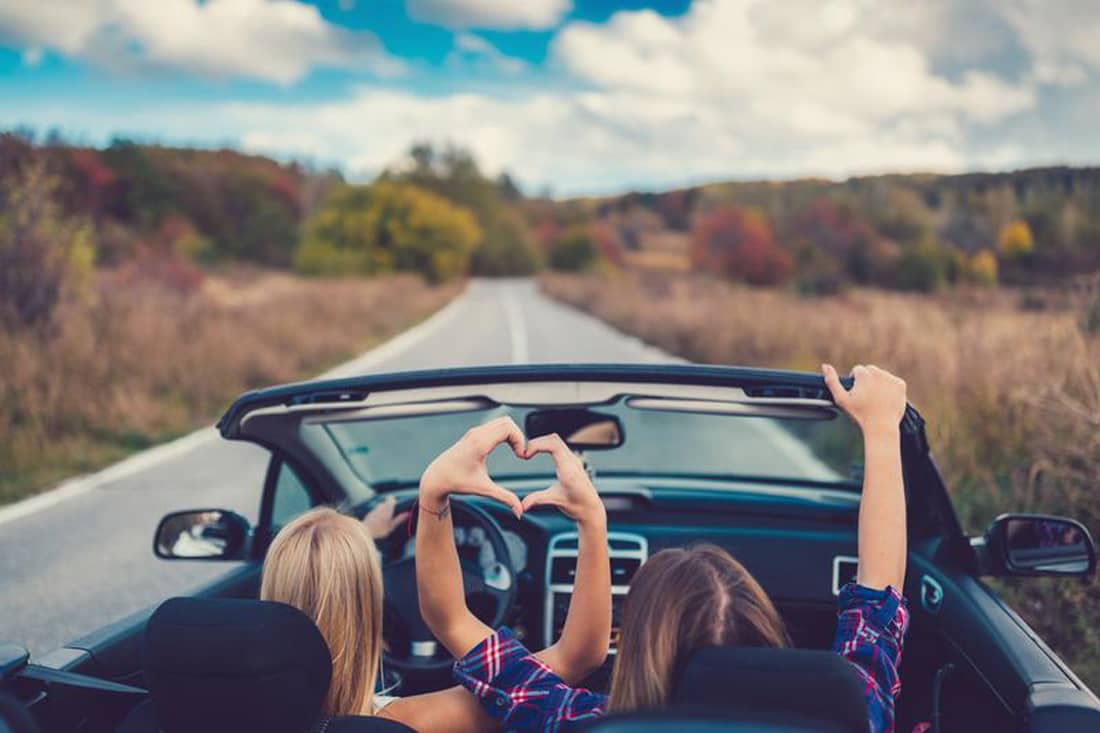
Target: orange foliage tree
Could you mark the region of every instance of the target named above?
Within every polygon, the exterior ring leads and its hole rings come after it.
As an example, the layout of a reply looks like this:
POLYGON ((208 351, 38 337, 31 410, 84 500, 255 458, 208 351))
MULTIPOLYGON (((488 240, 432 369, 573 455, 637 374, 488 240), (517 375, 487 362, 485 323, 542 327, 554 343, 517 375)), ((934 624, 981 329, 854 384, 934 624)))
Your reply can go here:
POLYGON ((791 256, 776 243, 771 227, 760 212, 733 206, 728 206, 711 211, 700 218, 693 232, 692 263, 698 269, 712 271, 732 279, 743 281, 756 285, 774 285, 783 283, 789 278, 794 264, 791 256))

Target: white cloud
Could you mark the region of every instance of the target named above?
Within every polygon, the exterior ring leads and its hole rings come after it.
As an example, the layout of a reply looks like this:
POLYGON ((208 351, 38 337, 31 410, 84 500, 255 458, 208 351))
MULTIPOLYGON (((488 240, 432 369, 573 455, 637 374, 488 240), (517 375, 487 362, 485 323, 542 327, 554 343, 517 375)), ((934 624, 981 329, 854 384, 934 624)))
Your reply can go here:
POLYGON ((1035 60, 1037 75, 1040 81, 1068 86, 1075 86, 1084 82, 1088 76, 1084 68, 1091 68, 1095 73, 1100 67, 1100 3, 1076 0, 1005 0, 999 7, 1035 60))
MULTIPOLYGON (((1039 30, 1043 15, 1024 0, 980 10, 988 24, 973 48, 956 46, 971 31, 957 27, 962 11, 949 0, 891 4, 861 0, 697 0, 685 16, 670 19, 651 12, 619 12, 605 24, 568 23, 555 35, 547 68, 503 82, 493 79, 496 95, 480 91, 430 94, 373 83, 359 85, 345 97, 325 102, 283 102, 206 105, 187 115, 163 112, 159 124, 149 116, 116 114, 124 131, 148 129, 189 141, 234 139, 250 149, 275 154, 303 154, 325 163, 339 163, 352 173, 370 174, 398 160, 414 140, 450 141, 471 147, 489 172, 510 169, 532 190, 548 182, 559 193, 600 192, 735 177, 841 176, 902 170, 945 171, 1096 159, 1094 123, 1100 106, 1100 65, 1092 60, 1092 47, 1055 43, 1060 33, 1074 35, 1062 18, 1039 30), (518 83, 517 79, 549 81, 544 87, 518 83), (1034 15, 1007 18, 1008 11, 1034 15)), ((460 31, 454 39, 462 63, 500 63, 500 51, 482 36, 460 31)), ((56 35, 86 49, 75 20, 53 18, 74 24, 56 35)), ((47 128, 57 115, 46 109, 36 116, 17 118, 47 128)), ((162 58, 174 57, 167 41, 156 44, 162 58)), ((1073 22, 1089 28, 1087 13, 1073 22)), ((94 110, 75 117, 87 121, 94 110)))
MULTIPOLYGON (((952 69, 944 71, 942 40, 960 16, 949 0, 890 6, 863 0, 795 0, 777 4, 762 0, 697 0, 686 15, 669 19, 651 11, 619 12, 602 24, 575 22, 563 26, 551 44, 551 63, 575 83, 571 89, 556 86, 553 91, 517 90, 509 97, 472 93, 428 97, 409 92, 362 86, 352 98, 320 106, 237 106, 228 114, 244 130, 243 143, 257 150, 301 149, 326 159, 342 159, 360 171, 376 171, 397 159, 413 139, 451 140, 471 146, 490 171, 509 168, 530 186, 550 182, 561 192, 595 191, 727 177, 815 175, 840 176, 896 170, 956 171, 988 164, 1013 164, 1042 152, 1010 140, 993 140, 988 135, 1022 118, 1037 120, 1041 74, 1035 63, 1012 77, 980 62, 998 48, 996 33, 1014 32, 1008 20, 990 32, 976 55, 948 54, 952 69)), ((465 53, 487 55, 496 50, 481 37, 462 33, 456 43, 465 53)), ((1086 62, 1076 54, 1070 58, 1083 69, 1086 62)))
POLYGON ((473 28, 498 29, 544 29, 554 27, 572 7, 572 0, 408 0, 407 9, 410 17, 419 21, 456 29, 473 28))
POLYGON ((402 64, 388 56, 372 34, 347 30, 326 22, 315 7, 295 0, 127 0, 8 0, 0 5, 0 37, 26 48, 45 47, 116 70, 178 70, 210 77, 248 77, 286 84, 299 80, 316 67, 355 69, 387 76, 399 72, 402 64))
POLYGON ((455 49, 449 58, 452 63, 471 62, 475 64, 483 64, 509 75, 520 74, 528 68, 528 64, 521 59, 504 54, 486 39, 480 36, 467 32, 459 32, 454 39, 455 49))

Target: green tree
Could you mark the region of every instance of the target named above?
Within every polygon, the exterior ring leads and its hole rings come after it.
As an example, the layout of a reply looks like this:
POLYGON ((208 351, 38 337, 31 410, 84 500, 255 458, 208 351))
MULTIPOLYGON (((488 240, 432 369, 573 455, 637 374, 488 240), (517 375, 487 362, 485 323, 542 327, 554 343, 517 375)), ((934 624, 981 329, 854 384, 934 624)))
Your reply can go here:
POLYGON ((316 214, 306 223, 304 236, 295 258, 296 269, 309 274, 371 275, 395 270, 419 272, 432 282, 452 278, 465 273, 471 255, 480 243, 482 232, 472 214, 437 195, 410 185, 380 181, 368 186, 344 185, 335 190, 316 214))
POLYGON ((502 212, 489 227, 486 231, 483 243, 473 254, 470 264, 471 274, 492 277, 526 276, 534 274, 540 267, 539 255, 534 243, 532 233, 523 218, 515 211, 508 210, 502 212))
POLYGON ((947 282, 949 257, 942 246, 933 239, 927 238, 918 245, 905 248, 896 263, 895 283, 899 289, 929 292, 939 289, 947 282))
POLYGON ((548 255, 548 263, 551 268, 558 270, 576 272, 586 271, 594 268, 599 261, 599 250, 587 227, 581 226, 574 226, 565 232, 552 246, 548 255))

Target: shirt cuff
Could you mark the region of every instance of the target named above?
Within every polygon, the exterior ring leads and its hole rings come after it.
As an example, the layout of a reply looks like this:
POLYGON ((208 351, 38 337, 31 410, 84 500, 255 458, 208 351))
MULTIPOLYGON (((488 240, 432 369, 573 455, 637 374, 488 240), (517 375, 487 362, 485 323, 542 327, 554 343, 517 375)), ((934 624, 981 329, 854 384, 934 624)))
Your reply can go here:
POLYGON ((507 690, 510 685, 506 678, 516 671, 518 661, 531 656, 530 652, 518 639, 509 627, 501 627, 479 643, 453 665, 453 677, 456 682, 471 692, 493 719, 501 722, 513 712, 514 703, 507 690))
POLYGON ((878 590, 850 582, 841 589, 838 598, 839 610, 841 614, 851 611, 859 611, 865 622, 880 632, 889 635, 900 646, 908 626, 909 616, 907 601, 898 589, 891 586, 878 590))

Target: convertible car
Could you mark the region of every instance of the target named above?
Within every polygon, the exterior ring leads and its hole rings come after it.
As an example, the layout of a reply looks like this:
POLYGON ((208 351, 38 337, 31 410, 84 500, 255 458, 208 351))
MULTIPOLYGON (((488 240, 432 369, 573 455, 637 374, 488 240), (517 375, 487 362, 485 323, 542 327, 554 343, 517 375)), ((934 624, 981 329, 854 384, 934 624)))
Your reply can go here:
MULTIPOLYGON (((282 525, 312 506, 327 504, 361 517, 383 496, 396 496, 399 511, 412 505, 422 468, 473 424, 510 414, 530 437, 557 431, 582 456, 608 509, 615 619, 634 572, 655 550, 705 540, 726 547, 760 580, 787 620, 796 650, 710 649, 685 662, 669 709, 601 720, 593 731, 858 731, 868 726, 841 659, 827 652, 835 629, 837 590, 854 575, 862 469, 859 432, 833 404, 820 375, 691 365, 534 365, 398 373, 286 385, 247 393, 234 402, 217 425, 223 438, 263 445, 271 454, 255 527, 236 513, 211 507, 175 512, 153 529, 152 551, 167 560, 238 561, 223 578, 187 599, 175 599, 102 629, 33 664, 18 645, 0 646, 0 714, 14 730, 79 731, 263 730, 302 733, 317 719, 328 650, 256 598, 264 554, 282 525)), ((1087 576, 1094 572, 1097 554, 1086 527, 1068 518, 1005 514, 980 537, 964 535, 927 443, 922 417, 910 406, 901 425, 910 553, 905 590, 912 618, 903 659, 897 730, 907 732, 927 722, 934 731, 1100 731, 1100 700, 980 578, 1003 576, 1087 576)), ((560 632, 573 587, 578 540, 568 519, 552 510, 530 512, 519 522, 502 506, 468 497, 454 503, 455 533, 470 605, 491 626, 508 624, 535 649, 553 642, 560 632)), ((449 686, 451 661, 418 616, 411 531, 401 528, 382 542, 386 595, 384 686, 391 694, 409 694, 449 686)), ((493 478, 519 494, 545 487, 554 470, 548 457, 522 463, 501 449, 489 458, 493 478)), ((329 730, 407 730, 386 720, 348 718, 334 721, 329 730)), ((609 660, 586 684, 606 689, 618 629, 613 629, 609 660)))

